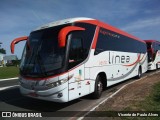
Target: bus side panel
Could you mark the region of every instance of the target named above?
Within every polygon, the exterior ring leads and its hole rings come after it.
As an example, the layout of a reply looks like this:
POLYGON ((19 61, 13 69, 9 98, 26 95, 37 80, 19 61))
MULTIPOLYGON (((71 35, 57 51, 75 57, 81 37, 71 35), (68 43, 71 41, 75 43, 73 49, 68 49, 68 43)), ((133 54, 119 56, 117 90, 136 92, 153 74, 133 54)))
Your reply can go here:
POLYGON ((160 68, 160 50, 158 50, 156 56, 156 63, 158 66, 156 67, 160 68))
POLYGON ((160 66, 160 51, 159 49, 156 53, 154 63, 153 61, 154 65, 155 70, 157 67, 159 68, 160 66), (157 66, 157 65, 158 65, 158 66, 157 66))
MULTIPOLYGON (((97 76, 100 72, 104 72, 106 74, 107 78, 107 86, 109 86, 117 83, 128 79, 138 75, 138 71, 140 64, 142 67, 142 71, 143 73, 146 72, 147 68, 147 60, 146 55, 148 54, 144 54, 132 53, 125 52, 109 51, 104 51, 92 57, 93 58, 89 60, 87 65, 90 69, 90 79, 95 80, 97 76), (140 62, 139 64, 139 59, 142 60, 142 65, 140 62), (90 60, 90 64, 89 62, 90 60)), ((93 89, 92 90, 93 92, 93 89)))
POLYGON ((140 61, 141 59, 140 64, 142 67, 142 73, 143 73, 147 72, 148 68, 148 60, 147 56, 148 58, 147 53, 143 54, 141 54, 141 56, 140 61))
POLYGON ((69 101, 83 96, 89 94, 90 92, 89 93, 90 87, 90 81, 89 79, 85 79, 84 76, 85 73, 84 68, 84 64, 81 65, 75 68, 69 72, 69 76, 70 76, 74 75, 73 76, 69 81, 69 90, 68 88, 69 92, 69 101))

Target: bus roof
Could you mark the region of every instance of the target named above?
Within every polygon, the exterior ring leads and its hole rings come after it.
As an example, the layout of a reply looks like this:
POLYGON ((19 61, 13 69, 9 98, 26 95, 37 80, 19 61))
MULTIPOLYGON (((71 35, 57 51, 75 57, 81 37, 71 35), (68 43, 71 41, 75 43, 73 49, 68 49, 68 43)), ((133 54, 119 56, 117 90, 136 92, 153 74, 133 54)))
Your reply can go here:
POLYGON ((147 43, 151 43, 155 42, 160 44, 160 41, 154 40, 143 40, 147 43))
POLYGON ((121 30, 106 23, 102 22, 98 20, 82 20, 78 22, 91 23, 89 24, 99 25, 97 26, 102 27, 112 31, 120 34, 134 39, 139 41, 145 43, 144 41, 126 32, 121 30))
POLYGON ((70 23, 72 23, 77 21, 81 21, 84 20, 82 21, 87 20, 95 20, 91 18, 81 17, 77 17, 75 18, 70 18, 57 21, 49 23, 46 24, 39 27, 34 30, 32 31, 34 31, 42 29, 56 26, 65 24, 70 23))
POLYGON ((134 39, 144 43, 147 43, 142 40, 130 34, 119 29, 108 24, 107 24, 95 19, 83 17, 78 17, 76 18, 71 18, 57 21, 46 24, 41 26, 34 30, 32 31, 34 31, 47 28, 60 25, 67 24, 67 23, 80 22, 88 23, 101 27, 105 28, 112 31, 123 35, 134 39))

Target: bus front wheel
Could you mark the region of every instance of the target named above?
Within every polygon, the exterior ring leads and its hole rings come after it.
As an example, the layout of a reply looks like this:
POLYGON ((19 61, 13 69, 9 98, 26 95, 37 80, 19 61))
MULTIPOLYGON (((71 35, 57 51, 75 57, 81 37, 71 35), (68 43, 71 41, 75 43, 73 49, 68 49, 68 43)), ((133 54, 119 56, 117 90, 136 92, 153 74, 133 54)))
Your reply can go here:
POLYGON ((100 98, 103 90, 103 85, 101 79, 100 75, 99 77, 98 75, 95 82, 95 89, 93 94, 92 94, 94 99, 96 99, 100 98))

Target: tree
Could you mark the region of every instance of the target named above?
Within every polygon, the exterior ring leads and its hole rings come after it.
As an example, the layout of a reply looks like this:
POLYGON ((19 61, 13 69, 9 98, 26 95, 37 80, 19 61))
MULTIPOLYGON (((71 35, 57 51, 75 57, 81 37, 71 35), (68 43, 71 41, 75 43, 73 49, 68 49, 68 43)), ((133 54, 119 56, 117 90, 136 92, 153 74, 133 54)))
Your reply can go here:
POLYGON ((6 50, 3 48, 1 48, 2 41, 1 43, 0 41, 0 53, 5 54, 6 54, 6 50))
POLYGON ((2 48, 0 48, 0 53, 5 54, 6 54, 6 50, 2 48))

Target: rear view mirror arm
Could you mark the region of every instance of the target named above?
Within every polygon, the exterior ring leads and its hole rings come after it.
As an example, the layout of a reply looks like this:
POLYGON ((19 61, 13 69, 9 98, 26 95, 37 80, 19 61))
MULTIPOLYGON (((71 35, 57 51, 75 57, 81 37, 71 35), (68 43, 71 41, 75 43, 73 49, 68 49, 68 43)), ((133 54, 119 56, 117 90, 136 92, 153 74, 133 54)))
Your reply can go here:
POLYGON ((12 55, 13 53, 14 55, 14 50, 15 44, 16 44, 22 41, 27 40, 28 40, 28 36, 25 36, 17 38, 12 41, 10 47, 12 55))

